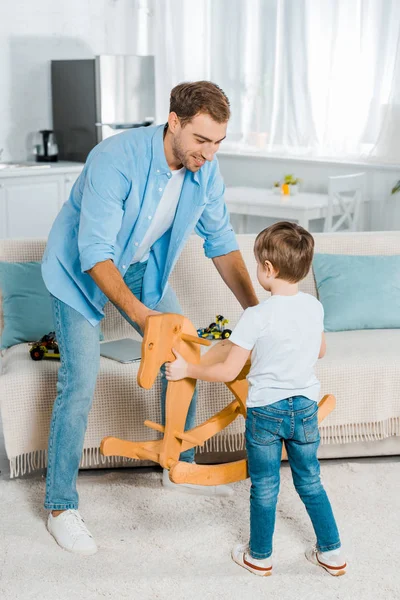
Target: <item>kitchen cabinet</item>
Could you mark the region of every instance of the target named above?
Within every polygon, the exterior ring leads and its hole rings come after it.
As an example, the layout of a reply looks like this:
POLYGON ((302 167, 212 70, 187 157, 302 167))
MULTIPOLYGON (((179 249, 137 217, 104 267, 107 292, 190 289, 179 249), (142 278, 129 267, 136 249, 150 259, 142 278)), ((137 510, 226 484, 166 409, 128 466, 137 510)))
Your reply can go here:
POLYGON ((45 167, 37 167, 36 163, 28 164, 21 166, 8 166, 0 168, 0 239, 13 238, 46 238, 54 220, 63 204, 68 198, 71 190, 84 165, 80 163, 58 162, 45 167))

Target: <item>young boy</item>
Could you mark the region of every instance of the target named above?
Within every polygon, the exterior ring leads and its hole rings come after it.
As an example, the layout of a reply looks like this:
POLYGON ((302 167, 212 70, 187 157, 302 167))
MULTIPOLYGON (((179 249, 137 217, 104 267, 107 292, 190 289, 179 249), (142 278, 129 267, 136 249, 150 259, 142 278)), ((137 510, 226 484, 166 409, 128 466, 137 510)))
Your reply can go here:
POLYGON ((320 479, 320 469, 317 454, 320 439, 318 427, 317 404, 320 393, 320 385, 313 370, 318 358, 324 357, 326 347, 323 326, 323 307, 316 297, 298 291, 298 284, 308 273, 312 262, 314 247, 313 237, 301 226, 287 222, 280 222, 262 231, 256 238, 254 251, 257 262, 257 278, 262 287, 271 293, 271 297, 256 306, 246 309, 230 337, 231 347, 226 359, 222 362, 206 366, 188 364, 176 351, 176 361, 167 364, 166 372, 168 380, 177 380, 187 377, 211 381, 231 381, 239 374, 251 352, 251 367, 248 376, 249 388, 247 400, 246 444, 251 485, 250 502, 250 545, 236 545, 231 552, 235 562, 256 575, 264 576, 272 574, 272 541, 275 523, 277 498, 279 490, 282 443, 285 443, 295 487, 309 514, 317 539, 316 546, 306 550, 306 558, 335 576, 346 574, 346 562, 342 554, 340 538, 330 503, 320 479))

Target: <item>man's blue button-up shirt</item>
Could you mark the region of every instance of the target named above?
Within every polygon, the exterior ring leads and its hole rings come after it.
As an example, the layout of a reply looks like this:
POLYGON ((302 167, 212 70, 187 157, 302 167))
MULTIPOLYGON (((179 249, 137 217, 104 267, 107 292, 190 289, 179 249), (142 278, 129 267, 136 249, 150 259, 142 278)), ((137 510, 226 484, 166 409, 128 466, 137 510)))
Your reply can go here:
MULTIPOLYGON (((81 174, 74 185, 68 200, 63 206, 51 229, 43 259, 42 274, 48 290, 55 296, 78 311, 94 326, 104 317, 103 309, 108 299, 87 272, 97 263, 111 258, 123 277, 144 236, 156 211, 164 189, 171 175, 165 156, 163 138, 164 125, 156 127, 136 128, 106 139, 92 150, 81 174)), ((218 168, 218 162, 215 157, 212 162, 208 162, 197 172, 186 172, 178 205, 172 227, 155 242, 151 249, 143 282, 142 302, 150 308, 154 308, 164 295, 168 284, 168 278, 189 235, 195 230, 204 240, 204 252, 210 258, 226 254, 238 248, 224 200, 224 184, 218 168)))

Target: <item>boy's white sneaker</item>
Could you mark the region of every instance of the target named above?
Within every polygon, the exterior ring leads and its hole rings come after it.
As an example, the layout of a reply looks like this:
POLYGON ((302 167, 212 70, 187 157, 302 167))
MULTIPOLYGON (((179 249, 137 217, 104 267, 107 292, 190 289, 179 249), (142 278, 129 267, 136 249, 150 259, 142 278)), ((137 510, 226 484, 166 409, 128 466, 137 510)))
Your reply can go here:
POLYGON ((249 553, 249 547, 245 544, 238 544, 231 550, 231 555, 234 562, 243 567, 255 575, 260 576, 270 576, 272 573, 272 564, 271 557, 262 560, 253 558, 249 553))
POLYGON ((64 549, 70 552, 86 555, 95 554, 98 549, 95 541, 86 526, 81 516, 77 510, 69 509, 54 517, 51 512, 48 517, 47 528, 58 544, 64 549))
POLYGON ((171 481, 169 477, 169 473, 168 469, 163 469, 162 483, 164 488, 174 491, 185 493, 209 496, 230 496, 234 494, 233 490, 229 485, 208 486, 189 484, 177 484, 171 481))
POLYGON ((346 573, 347 564, 340 549, 333 551, 320 553, 314 545, 306 550, 305 555, 306 557, 311 563, 323 568, 329 573, 334 576, 340 576, 346 573))

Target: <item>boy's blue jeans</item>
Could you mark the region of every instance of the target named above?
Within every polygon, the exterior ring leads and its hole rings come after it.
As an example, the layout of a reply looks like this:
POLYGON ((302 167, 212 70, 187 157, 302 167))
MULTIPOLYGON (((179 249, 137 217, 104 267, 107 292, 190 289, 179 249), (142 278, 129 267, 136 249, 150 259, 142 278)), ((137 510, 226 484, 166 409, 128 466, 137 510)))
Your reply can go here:
MULTIPOLYGON (((56 298, 52 297, 53 310, 56 336, 60 348, 61 362, 58 376, 57 395, 53 408, 48 445, 48 460, 46 486, 45 508, 52 510, 77 509, 79 497, 76 488, 76 483, 82 452, 88 417, 92 402, 100 361, 99 325, 94 327, 77 311, 56 298)), ((130 267, 125 275, 124 281, 137 298, 141 298, 142 284, 146 263, 138 263, 130 267)), ((180 305, 172 289, 168 288, 167 292, 155 309, 160 312, 181 313, 180 305)), ((194 426, 196 407, 196 390, 187 415, 186 430, 194 426)), ((162 423, 165 419, 165 404, 167 380, 162 366, 162 386, 161 401, 162 423)), ((194 448, 181 454, 181 461, 194 462, 194 448)), ((139 326, 122 313, 135 329, 142 335, 139 326)))
POLYGON ((341 544, 337 527, 329 500, 320 480, 320 469, 317 454, 320 439, 318 427, 317 403, 302 396, 296 396, 262 407, 248 409, 246 424, 246 444, 251 485, 250 502, 250 555, 258 560, 270 557, 272 553, 272 541, 275 524, 276 506, 280 483, 280 473, 282 446, 284 440, 295 487, 309 514, 317 539, 317 547, 320 553, 339 548, 341 544))

